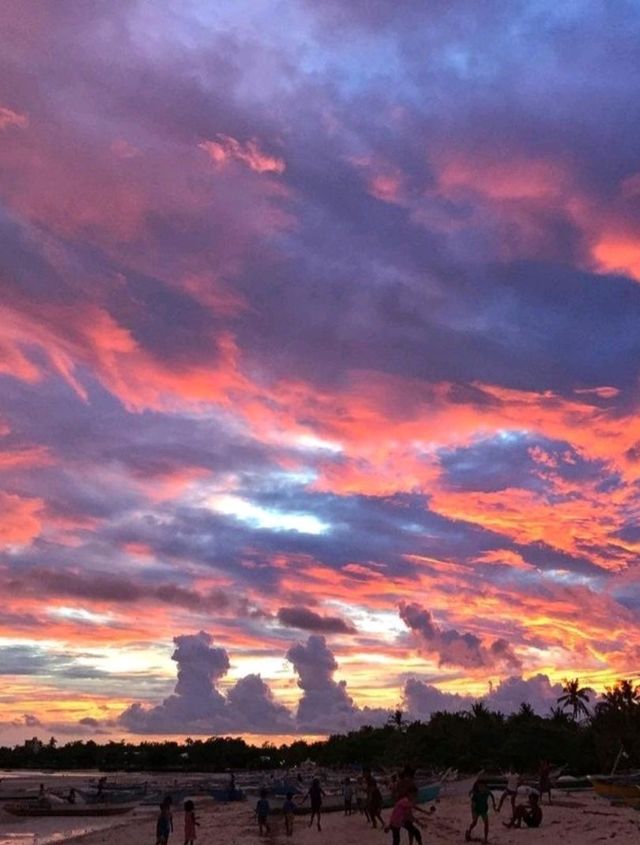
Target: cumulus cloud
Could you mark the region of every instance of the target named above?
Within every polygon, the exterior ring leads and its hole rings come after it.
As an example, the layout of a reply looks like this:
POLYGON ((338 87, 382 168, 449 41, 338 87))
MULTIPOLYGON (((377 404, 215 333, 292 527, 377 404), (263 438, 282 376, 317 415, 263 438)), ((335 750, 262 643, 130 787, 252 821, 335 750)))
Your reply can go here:
POLYGON ((297 606, 293 607, 281 607, 277 614, 278 621, 284 626, 322 633, 356 633, 356 628, 342 618, 333 616, 322 616, 307 608, 297 606))
MULTIPOLYGON (((547 675, 537 674, 527 679, 520 676, 509 676, 490 688, 489 692, 480 698, 489 709, 503 713, 507 715, 518 711, 523 702, 530 704, 538 715, 546 715, 552 707, 557 706, 557 699, 562 693, 562 684, 552 683, 547 675)), ((426 720, 435 712, 461 712, 469 709, 478 697, 442 691, 434 685, 414 678, 410 678, 406 681, 403 693, 403 705, 410 717, 426 720)))
POLYGON ((233 718, 245 725, 252 731, 258 733, 266 733, 280 730, 284 733, 290 732, 294 727, 291 714, 286 707, 276 702, 270 689, 259 674, 250 674, 238 680, 234 687, 230 689, 227 695, 227 703, 233 714, 233 718))
POLYGON ((229 658, 225 649, 213 646, 213 637, 201 630, 198 634, 176 636, 174 640, 175 648, 171 658, 178 664, 178 678, 174 693, 157 706, 147 710, 138 703, 132 704, 120 717, 121 724, 134 732, 173 732, 177 730, 192 730, 213 731, 214 727, 227 722, 226 701, 215 685, 229 670, 229 658))
POLYGON ((502 664, 512 669, 520 668, 521 663, 506 640, 500 638, 485 646, 480 638, 468 632, 461 633, 455 629, 444 629, 435 624, 430 612, 415 602, 401 602, 399 606, 400 617, 407 626, 419 636, 421 644, 430 652, 438 655, 440 665, 455 665, 467 668, 492 667, 502 664))
POLYGON ((457 712, 467 709, 474 700, 467 696, 454 693, 449 693, 441 690, 433 684, 429 684, 414 678, 410 678, 406 681, 403 693, 403 707, 412 718, 421 719, 426 719, 433 713, 442 711, 451 712, 457 712))
POLYGON ((322 733, 348 730, 353 729, 364 723, 372 723, 383 720, 388 711, 357 707, 348 693, 345 680, 337 681, 333 677, 339 666, 323 635, 311 634, 305 644, 297 643, 288 650, 286 657, 293 665, 299 677, 298 686, 303 692, 298 704, 296 716, 298 727, 301 731, 322 733))
POLYGON ((346 682, 333 680, 338 664, 323 635, 310 635, 306 643, 297 643, 285 654, 299 676, 298 686, 303 691, 295 713, 276 701, 269 687, 259 674, 249 674, 241 678, 223 695, 215 686, 229 669, 229 658, 225 649, 214 646, 211 635, 201 630, 198 634, 175 636, 176 648, 171 658, 178 664, 178 679, 174 693, 157 706, 145 709, 140 703, 131 704, 118 718, 119 724, 136 733, 188 733, 210 734, 228 732, 263 733, 328 733, 354 729, 362 724, 382 723, 388 715, 388 710, 357 707, 346 691, 346 682))

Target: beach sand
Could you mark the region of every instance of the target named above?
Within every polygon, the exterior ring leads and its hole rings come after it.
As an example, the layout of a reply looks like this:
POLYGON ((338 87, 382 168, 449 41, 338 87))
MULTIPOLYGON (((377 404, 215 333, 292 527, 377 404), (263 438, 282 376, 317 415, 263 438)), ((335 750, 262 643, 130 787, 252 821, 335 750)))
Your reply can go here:
MULTIPOLYGON (((308 816, 296 816, 293 837, 285 837, 283 821, 278 817, 271 818, 271 836, 259 838, 253 815, 254 801, 220 806, 207 800, 195 802, 199 823, 197 845, 284 845, 288 842, 296 845, 391 845, 391 835, 368 827, 363 817, 356 815, 346 818, 340 813, 326 814, 322 820, 322 832, 308 828, 308 816)), ((640 844, 640 813, 629 808, 615 808, 590 792, 577 795, 562 796, 554 806, 543 805, 544 818, 541 829, 507 830, 501 822, 508 819, 506 806, 500 816, 490 815, 490 842, 506 845, 545 843, 549 845, 585 845, 610 841, 625 845, 640 844)), ((437 805, 436 812, 424 822, 423 836, 424 844, 437 843, 448 845, 464 842, 464 831, 469 822, 469 804, 465 798, 443 798, 437 805)), ((117 828, 96 832, 82 838, 82 845, 155 845, 155 815, 145 815, 117 828)), ((177 807, 174 816, 175 828, 168 845, 183 845, 183 811, 177 807)), ((407 834, 402 832, 402 845, 407 843, 407 834)), ((477 838, 481 842, 481 831, 476 828, 477 838)), ((281 802, 272 802, 272 806, 279 806, 281 802)))

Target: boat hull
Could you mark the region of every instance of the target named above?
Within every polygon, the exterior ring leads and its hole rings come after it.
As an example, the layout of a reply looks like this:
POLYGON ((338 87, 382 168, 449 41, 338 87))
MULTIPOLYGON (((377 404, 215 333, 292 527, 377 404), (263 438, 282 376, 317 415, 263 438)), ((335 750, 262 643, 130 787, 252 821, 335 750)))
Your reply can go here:
POLYGON ((636 784, 626 783, 614 783, 606 781, 602 781, 596 778, 591 778, 594 790, 599 796, 613 802, 618 802, 633 806, 640 806, 640 791, 636 784))

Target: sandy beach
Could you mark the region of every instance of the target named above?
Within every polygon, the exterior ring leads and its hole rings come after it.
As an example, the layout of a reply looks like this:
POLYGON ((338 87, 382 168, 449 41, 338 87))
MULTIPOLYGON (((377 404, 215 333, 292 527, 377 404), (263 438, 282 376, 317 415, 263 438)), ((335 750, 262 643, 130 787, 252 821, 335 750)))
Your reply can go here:
MULTIPOLYGON (((225 804, 193 794, 199 823, 197 845, 286 845, 391 845, 391 835, 371 828, 362 816, 355 814, 349 817, 334 812, 323 815, 321 832, 308 827, 309 815, 296 816, 293 837, 286 837, 282 818, 277 814, 270 819, 271 831, 270 836, 260 838, 254 818, 255 796, 244 802, 225 804)), ((640 843, 640 812, 624 807, 614 807, 589 789, 572 792, 555 792, 553 805, 543 804, 543 822, 540 829, 509 830, 502 825, 509 817, 506 804, 501 815, 490 812, 490 842, 508 845, 542 843, 546 844, 587 845, 613 840, 623 845, 640 843)), ((137 806, 132 812, 110 819, 89 816, 70 819, 15 817, 0 809, 0 845, 49 845, 72 840, 83 845, 155 845, 156 806, 137 806)), ((444 794, 435 804, 436 812, 423 821, 423 838, 425 845, 432 842, 447 845, 464 842, 465 830, 470 821, 468 798, 444 794)), ((4 789, 26 784, 33 789, 41 781, 58 793, 71 783, 87 786, 89 773, 37 774, 17 781, 10 774, 3 782, 4 789)), ((184 815, 180 803, 174 807, 174 830, 168 845, 183 845, 184 815)), ((171 792, 176 782, 175 775, 149 775, 150 782, 171 792)), ((123 785, 142 781, 138 773, 111 777, 111 781, 123 785)), ((270 799, 272 811, 281 808, 282 799, 270 799)), ((180 777, 196 782, 202 778, 201 774, 180 777)), ((481 841, 481 829, 477 826, 474 841, 481 841)), ((402 845, 407 845, 407 834, 402 832, 402 845)), ((385 809, 382 816, 387 820, 391 810, 385 809)))
MULTIPOLYGON (((640 813, 628 808, 616 808, 591 793, 578 796, 563 796, 558 803, 549 807, 545 803, 543 825, 539 830, 508 830, 501 823, 509 818, 505 807, 501 816, 491 815, 490 841, 507 845, 542 843, 549 845, 562 842, 568 845, 588 845, 615 839, 621 845, 636 845, 640 840, 640 813)), ((355 815, 345 818, 342 814, 332 813, 323 817, 322 832, 308 828, 308 817, 296 817, 293 836, 287 840, 282 820, 275 816, 271 821, 271 835, 260 840, 253 815, 253 802, 231 805, 217 805, 210 801, 202 801, 197 804, 199 822, 198 845, 212 845, 223 842, 227 845, 257 845, 261 841, 284 843, 288 841, 295 845, 377 845, 391 842, 390 834, 370 828, 361 816, 355 815)), ((436 813, 424 822, 423 835, 424 843, 436 842, 448 845, 464 842, 464 830, 469 821, 468 801, 463 798, 443 798, 437 805, 436 813)), ((155 845, 155 815, 134 818, 117 828, 93 833, 82 838, 82 845, 155 845)), ((175 829, 169 845, 182 845, 183 813, 179 808, 174 815, 175 829)), ((402 845, 408 840, 403 832, 402 845)))

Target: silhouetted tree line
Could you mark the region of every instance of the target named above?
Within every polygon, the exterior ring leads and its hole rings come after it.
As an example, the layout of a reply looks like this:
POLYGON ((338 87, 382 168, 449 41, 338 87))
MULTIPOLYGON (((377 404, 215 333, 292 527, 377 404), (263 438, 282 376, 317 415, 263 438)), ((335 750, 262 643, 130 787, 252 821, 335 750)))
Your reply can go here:
POLYGON ((12 748, 0 747, 0 768, 77 769, 95 768, 105 771, 224 771, 230 769, 264 769, 296 766, 309 759, 323 766, 391 766, 409 763, 419 768, 438 770, 452 765, 465 772, 514 766, 520 771, 535 771, 540 759, 546 759, 576 774, 609 771, 622 748, 626 766, 640 766, 640 687, 625 679, 608 689, 591 711, 587 689, 581 689, 577 680, 565 682, 565 693, 547 717, 538 716, 529 704, 523 703, 517 712, 508 716, 489 710, 481 701, 474 704, 468 712, 435 712, 427 722, 415 721, 406 723, 401 709, 393 711, 384 727, 366 726, 343 735, 333 735, 324 741, 310 742, 299 740, 278 746, 268 743, 256 747, 239 738, 215 737, 194 740, 132 743, 111 741, 101 744, 91 740, 58 744, 54 737, 44 743, 29 741, 12 748))

